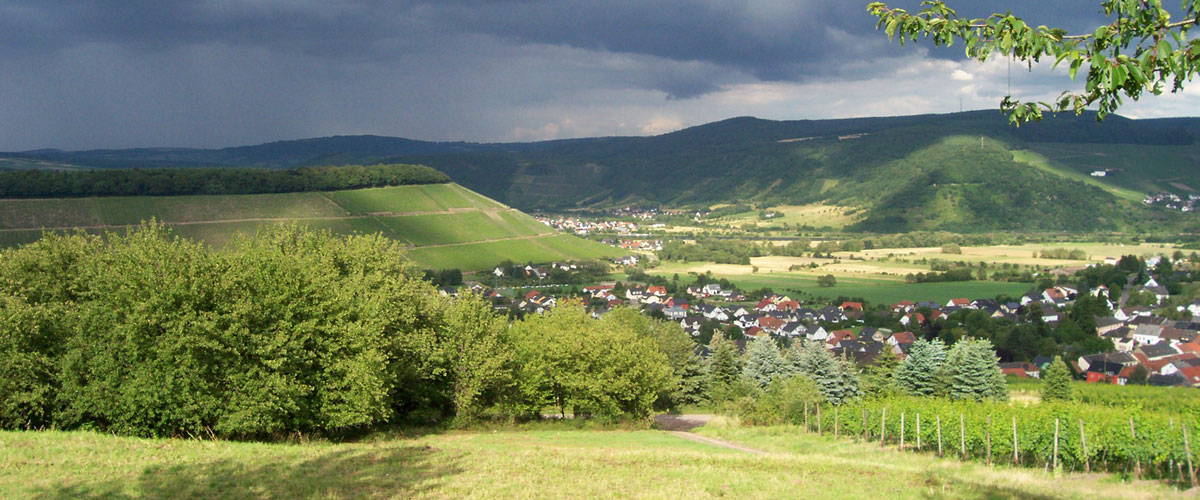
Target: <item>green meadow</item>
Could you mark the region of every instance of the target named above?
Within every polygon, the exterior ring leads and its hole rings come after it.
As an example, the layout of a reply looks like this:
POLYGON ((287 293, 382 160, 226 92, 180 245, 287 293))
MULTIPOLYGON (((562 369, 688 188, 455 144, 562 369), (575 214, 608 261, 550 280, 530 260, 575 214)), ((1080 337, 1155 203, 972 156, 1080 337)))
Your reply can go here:
POLYGON ((297 440, 279 443, 213 441, 198 439, 138 439, 87 432, 33 431, 0 433, 0 497, 48 499, 250 499, 650 498, 947 499, 1067 498, 1086 499, 1178 497, 1178 493, 1155 483, 1124 484, 1106 475, 1060 474, 971 463, 897 451, 874 444, 803 433, 795 427, 742 428, 734 426, 702 427, 696 432, 719 443, 664 431, 575 429, 565 425, 536 425, 520 429, 504 428, 487 430, 374 435, 349 443, 297 440))

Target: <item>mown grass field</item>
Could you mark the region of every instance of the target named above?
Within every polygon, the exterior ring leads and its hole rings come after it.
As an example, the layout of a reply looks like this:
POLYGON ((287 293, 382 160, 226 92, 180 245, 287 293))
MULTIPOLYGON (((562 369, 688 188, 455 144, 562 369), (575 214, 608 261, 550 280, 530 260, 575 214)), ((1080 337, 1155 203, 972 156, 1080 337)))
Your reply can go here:
POLYGON ((219 442, 188 439, 136 439, 85 432, 0 432, 0 497, 49 499, 152 498, 216 499, 485 498, 696 498, 911 499, 1080 498, 1163 498, 1178 494, 1153 483, 1125 485, 1105 475, 1053 475, 1038 471, 986 466, 882 449, 874 445, 803 434, 796 428, 700 428, 698 433, 762 450, 756 453, 697 442, 661 431, 577 430, 547 430, 535 429, 436 433, 422 436, 379 435, 354 443, 309 442, 304 444, 219 442))
POLYGON ((482 270, 505 260, 542 262, 618 256, 619 250, 569 235, 558 235, 534 218, 454 184, 435 184, 327 192, 212 196, 124 197, 29 200, 0 200, 0 246, 13 246, 36 241, 44 229, 63 230, 81 229, 94 233, 116 230, 154 218, 168 225, 181 236, 199 240, 220 249, 240 234, 253 233, 263 226, 294 223, 331 231, 338 235, 378 233, 414 248, 408 252, 419 267, 482 270))

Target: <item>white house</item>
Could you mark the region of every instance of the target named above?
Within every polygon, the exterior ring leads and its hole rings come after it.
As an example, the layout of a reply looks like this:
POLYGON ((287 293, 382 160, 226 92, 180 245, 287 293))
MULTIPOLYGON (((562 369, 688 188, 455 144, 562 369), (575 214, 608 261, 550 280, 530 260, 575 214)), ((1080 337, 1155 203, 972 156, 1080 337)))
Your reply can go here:
POLYGON ((1131 334, 1131 338, 1136 342, 1143 345, 1152 344, 1159 342, 1163 328, 1158 325, 1143 324, 1138 326, 1131 334))
POLYGON ((829 338, 829 334, 823 327, 817 326, 817 327, 809 329, 807 336, 808 339, 811 340, 823 342, 829 338))

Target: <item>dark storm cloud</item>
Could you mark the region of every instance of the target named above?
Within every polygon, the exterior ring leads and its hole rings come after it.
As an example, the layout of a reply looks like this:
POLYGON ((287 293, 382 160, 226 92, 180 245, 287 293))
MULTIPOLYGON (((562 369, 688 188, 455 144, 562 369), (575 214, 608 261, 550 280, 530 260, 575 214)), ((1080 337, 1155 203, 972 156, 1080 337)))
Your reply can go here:
MULTIPOLYGON (((150 145, 225 145, 333 133, 382 133, 438 139, 503 139, 514 127, 542 127, 556 114, 582 128, 588 110, 644 105, 649 93, 662 102, 699 99, 739 84, 869 79, 893 70, 879 60, 914 56, 917 50, 888 43, 865 10, 866 0, 653 0, 601 2, 593 0, 434 1, 228 0, 0 0, 0 143, 0 149, 150 145)), ((1096 0, 984 2, 951 1, 967 17, 1009 8, 1035 22, 1090 30, 1098 21, 1096 0)), ((958 48, 931 52, 935 57, 955 59, 962 56, 958 48)), ((915 9, 920 2, 904 0, 892 4, 915 9)))
MULTIPOLYGON (((297 52, 341 60, 348 57, 387 60, 416 51, 437 51, 442 41, 465 33, 494 35, 510 42, 564 45, 591 50, 647 55, 677 61, 702 61, 742 71, 764 80, 791 80, 820 77, 837 69, 837 61, 899 53, 875 31, 875 20, 864 12, 865 1, 793 0, 654 0, 603 2, 592 0, 450 1, 190 0, 108 0, 84 2, 73 0, 11 0, 0 3, 0 38, 8 49, 37 52, 59 49, 85 43, 111 43, 144 50, 160 50, 196 44, 221 44, 262 47, 281 52, 297 52)), ((1087 28, 1099 17, 1080 13, 1098 13, 1096 0, 986 2, 974 0, 951 2, 967 17, 1010 8, 1034 21, 1087 28)), ((693 95, 713 89, 699 82, 662 78, 663 85, 675 95, 693 95)), ((917 8, 919 1, 892 1, 892 5, 917 8)))

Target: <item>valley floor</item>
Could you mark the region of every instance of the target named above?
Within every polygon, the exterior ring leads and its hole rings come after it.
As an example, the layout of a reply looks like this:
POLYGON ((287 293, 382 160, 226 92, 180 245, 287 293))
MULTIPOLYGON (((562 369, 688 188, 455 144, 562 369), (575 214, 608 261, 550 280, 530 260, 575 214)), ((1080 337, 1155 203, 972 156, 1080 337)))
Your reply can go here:
POLYGON ((1106 475, 1067 474, 1059 477, 1038 470, 991 467, 884 449, 874 445, 803 434, 793 427, 749 428, 716 425, 694 429, 699 437, 664 431, 582 430, 540 426, 523 430, 452 432, 415 436, 377 435, 358 443, 275 444, 126 438, 86 432, 0 432, 0 498, 247 498, 270 499, 313 498, 755 498, 1167 498, 1185 495, 1155 483, 1126 484, 1106 475))

